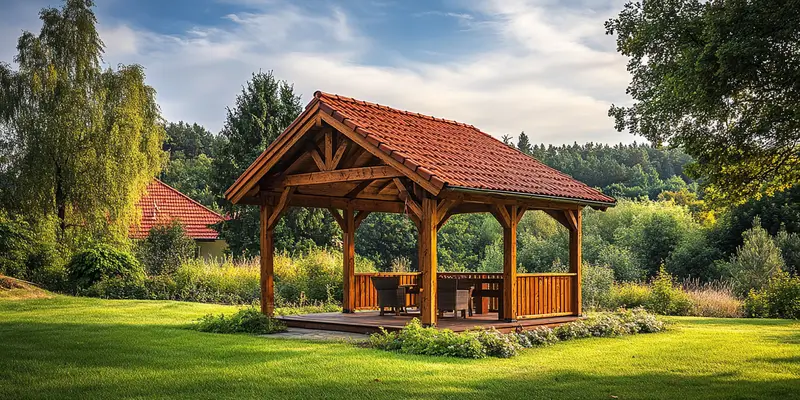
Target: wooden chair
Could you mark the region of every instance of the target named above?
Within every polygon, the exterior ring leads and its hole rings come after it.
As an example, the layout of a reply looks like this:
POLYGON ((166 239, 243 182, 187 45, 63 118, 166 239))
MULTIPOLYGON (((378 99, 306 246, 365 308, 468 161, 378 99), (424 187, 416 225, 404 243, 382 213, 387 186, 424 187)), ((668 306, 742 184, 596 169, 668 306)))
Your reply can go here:
POLYGON ((443 317, 444 311, 453 311, 457 318, 458 311, 461 311, 462 318, 466 318, 467 311, 471 317, 470 303, 471 289, 458 289, 458 280, 454 279, 437 279, 437 305, 439 317, 443 317))
POLYGON ((385 308, 390 308, 394 311, 395 315, 399 316, 401 311, 405 312, 406 288, 400 286, 399 277, 386 277, 372 276, 371 279, 372 283, 378 294, 378 304, 380 311, 380 315, 383 316, 385 308))
POLYGON ((474 304, 474 296, 473 298, 475 286, 474 282, 467 280, 462 279, 458 279, 457 282, 458 282, 457 286, 458 290, 469 290, 468 312, 468 316, 473 317, 473 310, 475 309, 474 304))

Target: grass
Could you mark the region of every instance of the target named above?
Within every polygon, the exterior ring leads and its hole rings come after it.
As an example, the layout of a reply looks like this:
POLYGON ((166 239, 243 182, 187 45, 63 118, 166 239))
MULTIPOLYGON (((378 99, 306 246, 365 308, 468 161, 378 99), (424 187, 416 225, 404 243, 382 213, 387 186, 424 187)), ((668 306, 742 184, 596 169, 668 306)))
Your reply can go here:
POLYGON ((251 336, 202 333, 186 329, 187 324, 204 314, 235 311, 235 307, 206 304, 163 301, 106 300, 57 296, 48 299, 0 300, 0 397, 17 399, 36 398, 176 398, 199 399, 236 398, 344 398, 348 399, 405 398, 585 398, 589 399, 682 398, 734 399, 739 398, 798 398, 800 391, 800 325, 797 321, 699 318, 672 318, 674 325, 669 332, 625 337, 585 339, 557 344, 546 348, 525 350, 517 358, 469 360, 395 354, 341 343, 302 341, 251 336))

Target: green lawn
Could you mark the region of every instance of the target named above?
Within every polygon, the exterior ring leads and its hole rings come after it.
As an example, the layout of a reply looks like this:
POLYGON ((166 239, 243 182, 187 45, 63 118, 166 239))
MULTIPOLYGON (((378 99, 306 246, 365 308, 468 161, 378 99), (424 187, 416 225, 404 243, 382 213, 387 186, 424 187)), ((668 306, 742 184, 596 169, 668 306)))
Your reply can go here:
POLYGON ((208 312, 232 311, 234 307, 162 301, 113 301, 59 296, 50 299, 0 300, 0 398, 151 398, 335 398, 362 399, 387 398, 578 398, 601 399, 663 398, 676 399, 703 398, 800 398, 800 323, 795 321, 680 318, 669 332, 618 338, 587 339, 563 343, 547 348, 526 350, 514 359, 465 360, 404 355, 360 348, 344 343, 309 342, 238 335, 206 334, 185 329, 187 323, 208 312))

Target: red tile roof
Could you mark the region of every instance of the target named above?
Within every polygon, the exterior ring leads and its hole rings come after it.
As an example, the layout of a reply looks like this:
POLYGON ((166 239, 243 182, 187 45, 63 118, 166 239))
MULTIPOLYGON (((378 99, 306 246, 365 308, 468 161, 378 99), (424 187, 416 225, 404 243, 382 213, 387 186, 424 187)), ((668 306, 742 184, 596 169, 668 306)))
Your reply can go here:
POLYGON ((382 150, 438 186, 444 184, 448 186, 525 194, 614 204, 616 200, 559 171, 554 169, 490 136, 471 125, 399 110, 338 95, 316 92, 315 98, 310 105, 318 101, 322 111, 331 115, 365 137, 382 150))
POLYGON ((146 193, 137 204, 142 213, 142 217, 138 226, 132 226, 130 232, 130 238, 140 239, 146 237, 153 226, 162 223, 166 223, 176 219, 183 223, 188 236, 194 239, 218 239, 218 233, 207 226, 223 221, 223 217, 199 203, 155 178, 148 186, 146 193))

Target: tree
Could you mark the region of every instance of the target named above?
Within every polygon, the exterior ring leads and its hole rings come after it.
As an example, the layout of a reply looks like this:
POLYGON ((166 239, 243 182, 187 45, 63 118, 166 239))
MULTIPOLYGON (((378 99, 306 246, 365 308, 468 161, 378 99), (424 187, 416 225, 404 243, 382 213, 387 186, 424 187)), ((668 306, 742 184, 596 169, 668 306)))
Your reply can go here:
POLYGON ((197 123, 189 124, 180 120, 178 123, 170 122, 165 125, 166 139, 162 148, 170 153, 171 158, 180 155, 187 159, 192 159, 204 154, 210 158, 214 158, 216 148, 221 144, 219 139, 209 131, 197 123))
POLYGON ((150 230, 147 237, 137 244, 137 256, 150 276, 174 274, 180 266, 181 262, 196 256, 197 244, 187 235, 184 226, 178 219, 154 225, 150 230))
POLYGON ((640 135, 657 144, 666 143, 683 148, 697 160, 691 167, 693 176, 705 178, 710 198, 719 202, 740 203, 750 198, 782 190, 800 182, 800 58, 800 9, 795 2, 772 1, 760 2, 741 0, 673 0, 661 1, 628 2, 617 17, 606 22, 607 34, 617 34, 617 50, 629 58, 627 69, 633 76, 627 91, 635 101, 630 107, 611 105, 609 113, 616 121, 616 128, 640 135))
POLYGON ((95 28, 96 21, 91 0, 68 0, 62 9, 46 8, 39 13, 43 24, 39 36, 25 31, 19 39, 15 60, 19 67, 15 72, 8 64, 0 64, 0 122, 5 154, 0 170, 13 172, 7 176, 11 181, 5 189, 14 192, 14 208, 31 217, 58 216, 58 233, 63 236, 69 227, 86 234, 111 233, 123 238, 135 216, 135 204, 146 185, 163 165, 164 154, 161 150, 164 134, 160 112, 155 100, 155 90, 144 83, 143 67, 136 65, 120 65, 117 70, 101 68, 103 44, 95 28))
MULTIPOLYGON (((223 140, 212 166, 211 190, 218 195, 218 203, 232 218, 219 224, 218 229, 222 238, 226 240, 234 256, 253 256, 259 254, 259 211, 257 207, 234 205, 224 200, 221 196, 226 190, 279 134, 299 115, 302 108, 299 97, 294 93, 292 85, 275 78, 271 72, 259 72, 254 74, 237 97, 235 107, 227 109, 227 118, 220 134, 223 140)), ((282 218, 276 229, 276 247, 280 250, 305 250, 314 245, 331 245, 338 232, 331 217, 324 210, 312 209, 290 209, 282 218)))
POLYGON ((735 290, 740 296, 744 296, 751 290, 759 290, 767 284, 771 278, 782 271, 784 264, 780 250, 766 230, 762 228, 760 219, 756 217, 753 221, 753 228, 743 233, 745 243, 737 249, 737 253, 725 267, 731 279, 735 290))
POLYGON ((532 149, 531 144, 528 137, 525 133, 524 131, 519 134, 518 140, 517 149, 526 154, 532 154, 532 149))

